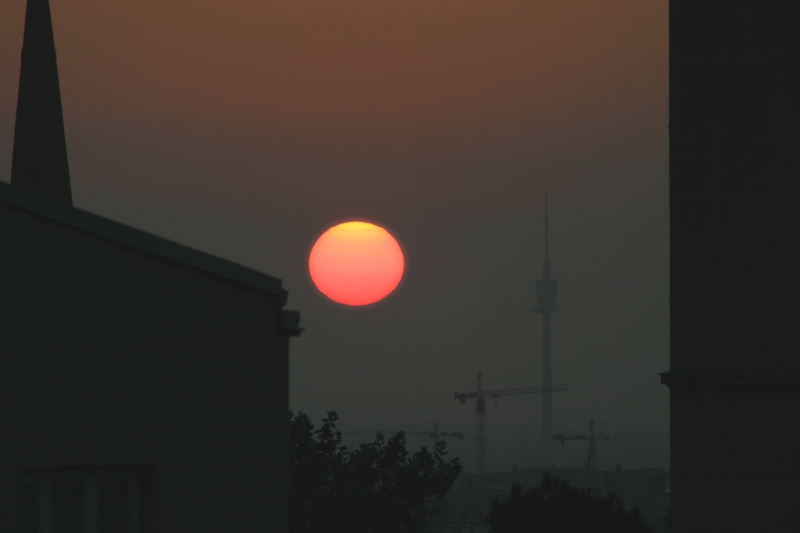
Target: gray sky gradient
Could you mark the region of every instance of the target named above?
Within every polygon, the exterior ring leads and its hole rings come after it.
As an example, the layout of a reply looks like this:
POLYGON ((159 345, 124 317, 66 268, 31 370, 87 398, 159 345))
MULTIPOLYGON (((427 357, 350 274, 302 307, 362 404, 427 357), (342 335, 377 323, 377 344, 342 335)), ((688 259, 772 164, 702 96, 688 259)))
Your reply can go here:
MULTIPOLYGON (((341 414, 344 427, 399 427, 438 421, 473 432, 456 448, 468 466, 474 462, 474 411, 452 399, 480 371, 523 384, 540 382, 541 316, 533 313, 535 279, 541 274, 544 192, 549 191, 553 274, 559 282, 559 311, 553 318, 553 380, 571 387, 554 398, 555 430, 576 428, 591 418, 641 430, 668 430, 668 392, 656 375, 668 369, 668 224, 667 3, 569 1, 557 4, 509 1, 490 8, 475 1, 430 3, 416 0, 380 8, 355 0, 342 1, 337 11, 314 0, 295 8, 244 0, 225 2, 173 2, 160 16, 152 15, 162 2, 107 6, 97 0, 51 0, 75 206, 281 277, 290 293, 289 308, 301 310, 304 333, 291 347, 291 406, 317 418, 332 408, 341 414), (315 238, 331 225, 349 219, 371 220, 393 232, 406 253, 407 271, 399 289, 383 302, 366 308, 347 308, 326 300, 311 284, 305 261, 315 238)), ((537 397, 504 398, 488 412, 490 469, 536 463, 537 397)), ((0 179, 8 181, 25 1, 17 0, 0 5, 0 179)), ((667 445, 651 443, 613 449, 640 466, 667 466, 667 445)), ((579 467, 584 445, 577 444, 559 460, 579 467)))

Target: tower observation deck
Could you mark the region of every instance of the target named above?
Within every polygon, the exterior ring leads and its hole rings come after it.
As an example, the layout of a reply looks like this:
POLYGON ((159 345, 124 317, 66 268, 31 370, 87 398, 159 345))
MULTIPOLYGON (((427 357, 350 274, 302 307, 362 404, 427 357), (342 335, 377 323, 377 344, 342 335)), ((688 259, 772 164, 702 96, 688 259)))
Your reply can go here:
MULTIPOLYGON (((552 278, 551 271, 552 263, 549 258, 548 224, 549 226, 547 194, 545 200, 544 229, 544 248, 545 252, 542 277, 536 281, 536 295, 537 303, 533 310, 538 313, 542 314, 543 321, 542 336, 542 386, 548 391, 552 384, 551 351, 551 315, 559 309, 556 304, 557 288, 557 281, 552 278)), ((541 429, 541 458, 543 467, 551 466, 553 447, 552 441, 553 429, 553 416, 552 393, 546 391, 542 396, 541 429)))

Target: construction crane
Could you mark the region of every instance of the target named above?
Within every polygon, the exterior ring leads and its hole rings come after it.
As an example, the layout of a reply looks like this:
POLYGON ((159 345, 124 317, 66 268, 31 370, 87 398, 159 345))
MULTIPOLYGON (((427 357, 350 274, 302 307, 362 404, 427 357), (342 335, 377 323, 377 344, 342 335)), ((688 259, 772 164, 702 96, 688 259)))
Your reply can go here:
MULTIPOLYGON (((435 422, 433 431, 415 432, 405 432, 410 435, 415 435, 426 436, 438 441, 441 438, 458 438, 459 440, 463 440, 465 436, 463 432, 451 432, 439 431, 440 422, 435 422)), ((380 433, 385 434, 389 432, 385 431, 374 430, 368 431, 359 431, 351 430, 344 433, 348 435, 367 434, 375 434, 380 433)))
POLYGON ((606 441, 614 439, 640 439, 663 438, 670 438, 669 432, 656 432, 596 433, 594 427, 595 419, 590 419, 589 434, 578 434, 566 435, 562 433, 553 435, 553 440, 559 440, 563 446, 566 440, 587 440, 589 445, 586 463, 586 469, 590 471, 597 471, 597 440, 600 439, 606 441))
POLYGON ((485 430, 485 400, 487 396, 496 399, 502 396, 543 393, 550 392, 567 391, 569 387, 565 384, 552 386, 524 387, 501 389, 494 389, 484 390, 482 383, 482 373, 478 372, 476 379, 476 392, 464 393, 456 392, 454 396, 461 404, 465 404, 467 399, 475 398, 477 401, 476 409, 478 473, 482 475, 485 473, 486 463, 485 430))

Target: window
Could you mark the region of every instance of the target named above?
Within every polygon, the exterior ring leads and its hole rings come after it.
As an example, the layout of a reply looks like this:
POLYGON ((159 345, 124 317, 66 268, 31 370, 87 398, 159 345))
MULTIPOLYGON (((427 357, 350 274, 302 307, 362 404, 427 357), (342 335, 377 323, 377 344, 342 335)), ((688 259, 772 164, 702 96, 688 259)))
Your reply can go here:
POLYGON ((23 475, 20 497, 22 526, 22 533, 137 533, 138 485, 136 472, 120 470, 94 471, 63 470, 27 472, 23 475))

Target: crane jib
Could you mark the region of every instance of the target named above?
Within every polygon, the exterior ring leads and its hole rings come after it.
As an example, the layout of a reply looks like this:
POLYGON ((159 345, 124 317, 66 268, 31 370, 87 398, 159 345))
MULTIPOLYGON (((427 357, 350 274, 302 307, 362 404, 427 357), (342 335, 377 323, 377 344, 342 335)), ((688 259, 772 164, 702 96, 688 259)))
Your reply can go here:
POLYGON ((480 393, 476 392, 462 393, 455 393, 453 397, 461 402, 459 403, 465 403, 466 399, 482 397, 489 397, 496 398, 502 396, 530 394, 553 392, 568 391, 568 385, 562 384, 548 387, 536 386, 538 387, 526 387, 503 389, 484 390, 480 393))

